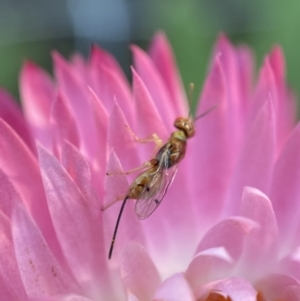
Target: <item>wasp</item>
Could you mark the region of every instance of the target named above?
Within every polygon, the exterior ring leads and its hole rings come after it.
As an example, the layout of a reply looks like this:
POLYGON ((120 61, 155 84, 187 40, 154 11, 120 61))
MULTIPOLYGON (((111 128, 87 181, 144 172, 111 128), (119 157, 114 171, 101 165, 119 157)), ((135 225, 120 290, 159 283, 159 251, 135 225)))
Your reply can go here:
MULTIPOLYGON (((112 255, 115 241, 120 221, 125 205, 128 199, 136 199, 135 212, 138 218, 142 220, 148 218, 156 209, 161 203, 168 190, 172 183, 177 172, 178 165, 185 156, 187 144, 187 140, 191 138, 195 135, 195 131, 194 122, 198 119, 206 115, 216 107, 216 105, 195 118, 187 117, 179 117, 175 119, 174 126, 176 129, 170 136, 166 143, 160 147, 155 157, 149 161, 145 162, 142 166, 122 174, 127 174, 142 169, 146 169, 136 177, 130 186, 122 204, 117 220, 112 239, 108 258, 110 259, 112 255)), ((158 142, 158 136, 153 139, 158 142)), ((108 176, 116 173, 107 173, 108 176)))

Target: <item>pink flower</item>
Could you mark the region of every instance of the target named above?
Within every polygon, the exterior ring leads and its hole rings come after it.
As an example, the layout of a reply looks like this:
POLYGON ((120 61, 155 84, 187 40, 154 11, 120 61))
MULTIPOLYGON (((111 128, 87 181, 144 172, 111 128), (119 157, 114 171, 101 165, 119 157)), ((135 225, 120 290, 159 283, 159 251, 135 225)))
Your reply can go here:
POLYGON ((0 217, 1 231, 0 284, 1 300, 68 300, 194 301, 225 300, 229 301, 300 300, 300 127, 295 125, 295 107, 293 95, 286 86, 283 53, 277 46, 265 59, 256 84, 252 85, 253 65, 251 51, 245 47, 233 47, 223 34, 218 38, 209 72, 203 88, 196 116, 217 104, 217 108, 195 123, 197 135, 188 141, 186 157, 180 164, 177 175, 159 208, 147 220, 139 221, 133 209, 134 200, 127 203, 123 214, 112 259, 108 261, 108 250, 120 206, 118 202, 102 212, 101 208, 127 192, 128 186, 136 175, 105 176, 106 171, 129 170, 150 159, 154 144, 139 145, 135 140, 127 125, 141 138, 156 132, 165 142, 173 130, 173 120, 180 115, 187 116, 188 112, 185 93, 168 42, 163 34, 157 34, 148 54, 137 47, 132 47, 134 61, 132 90, 114 58, 98 47, 93 47, 88 62, 76 54, 69 63, 57 53, 53 53, 55 82, 42 70, 31 62, 25 63, 20 80, 23 115, 6 91, 1 90, 0 151, 0 217))

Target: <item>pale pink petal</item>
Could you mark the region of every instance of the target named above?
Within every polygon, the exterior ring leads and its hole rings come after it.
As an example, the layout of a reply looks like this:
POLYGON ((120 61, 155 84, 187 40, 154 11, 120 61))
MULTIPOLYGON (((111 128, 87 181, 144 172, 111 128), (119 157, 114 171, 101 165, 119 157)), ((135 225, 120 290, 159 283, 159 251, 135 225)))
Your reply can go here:
POLYGON ((282 242, 281 246, 281 250, 285 253, 292 248, 298 246, 299 242, 298 240, 300 231, 299 226, 299 221, 298 217, 300 213, 299 201, 300 185, 299 187, 300 167, 300 158, 299 154, 300 144, 300 124, 298 124, 286 143, 275 165, 272 184, 272 187, 270 195, 278 223, 279 233, 282 242))
POLYGON ((234 265, 230 256, 224 247, 217 247, 215 248, 207 249, 197 254, 193 259, 189 265, 185 273, 185 277, 189 282, 190 286, 195 290, 199 285, 222 278, 226 277, 232 270, 234 265))
MULTIPOLYGON (((157 69, 146 53, 136 46, 131 47, 133 53, 134 59, 134 65, 137 72, 140 77, 141 77, 157 107, 162 119, 166 125, 168 130, 172 130, 172 126, 173 122, 176 117, 176 112, 172 104, 173 101, 168 93, 162 78, 157 69)), ((187 116, 187 112, 181 112, 187 116)))
POLYGON ((282 295, 282 300, 288 300, 299 301, 300 299, 300 286, 299 284, 297 285, 292 285, 287 287, 284 291, 282 295))
POLYGON ((278 271, 287 275, 296 278, 299 282, 300 280, 300 247, 298 246, 293 252, 281 260, 279 263, 278 271))
POLYGON ((299 285, 299 282, 295 279, 291 277, 285 275, 279 274, 271 274, 273 275, 269 275, 262 279, 256 282, 255 286, 260 293, 261 291, 261 293, 265 299, 266 300, 279 300, 283 293, 288 287, 296 285, 299 285))
POLYGON ((153 62, 160 73, 162 78, 164 81, 170 95, 172 99, 172 103, 171 103, 175 110, 175 114, 179 116, 183 114, 188 111, 186 107, 186 99, 182 83, 171 47, 168 41, 166 35, 162 32, 160 32, 155 35, 151 47, 149 51, 150 56, 153 62))
POLYGON ((22 202, 21 198, 19 194, 7 175, 0 169, 0 209, 7 217, 11 218, 12 211, 13 207, 16 203, 22 202))
POLYGON ((117 102, 116 102, 111 113, 109 117, 108 132, 108 139, 109 151, 112 147, 120 160, 125 170, 130 170, 139 166, 143 163, 139 159, 139 153, 137 149, 137 143, 134 138, 134 137, 128 128, 130 126, 117 102))
POLYGON ((77 147, 79 147, 79 137, 78 132, 74 118, 74 117, 66 100, 62 93, 59 92, 54 101, 51 109, 50 120, 52 128, 53 140, 54 143, 53 148, 59 152, 58 155, 60 155, 61 148, 66 139, 68 141, 77 147))
POLYGON ((54 98, 55 89, 49 75, 43 70, 32 62, 28 61, 24 65, 20 77, 20 91, 24 113, 33 135, 41 143, 50 150, 52 146, 52 135, 49 121, 51 104, 54 98))
POLYGON ((49 297, 32 298, 31 297, 29 301, 92 301, 94 300, 78 295, 73 294, 70 294, 66 295, 60 295, 49 297))
POLYGON ((124 250, 122 256, 120 264, 121 272, 121 276, 126 289, 133 293, 139 300, 152 300, 154 292, 160 283, 161 282, 160 277, 154 265, 149 256, 143 248, 139 244, 133 243, 127 246, 124 250))
MULTIPOLYGON (((167 130, 153 101, 150 94, 142 80, 132 67, 133 79, 133 95, 135 103, 136 123, 136 134, 141 138, 150 138, 150 135, 155 134, 161 139, 166 140, 170 134, 167 130)), ((148 143, 146 151, 143 151, 143 155, 142 160, 145 161, 149 160, 153 155, 153 151, 155 147, 155 143, 148 143)))
POLYGON ((211 292, 215 292, 216 293, 224 296, 224 297, 228 296, 233 301, 257 301, 257 292, 250 283, 246 280, 242 278, 232 277, 234 278, 228 278, 223 280, 212 282, 206 285, 203 285, 203 287, 199 288, 197 295, 196 293, 197 298, 201 299, 201 297, 206 296, 211 292))
POLYGON ((117 100, 128 119, 131 120, 133 117, 133 107, 132 98, 127 80, 117 62, 110 54, 106 52, 102 49, 96 46, 93 46, 91 51, 90 62, 89 66, 92 80, 91 85, 92 88, 103 103, 106 109, 110 112, 114 104, 114 100, 117 100))
POLYGON ((43 182, 48 204, 55 230, 64 254, 69 265, 79 283, 87 290, 89 296, 95 296, 105 289, 108 297, 112 295, 111 285, 107 270, 107 263, 104 245, 101 236, 101 225, 92 212, 93 206, 91 206, 90 201, 84 197, 69 175, 63 168, 55 158, 39 145, 38 147, 39 157, 41 168, 43 182))
POLYGON ((260 275, 260 270, 263 266, 264 269, 272 269, 277 259, 278 230, 275 216, 271 202, 266 195, 254 188, 248 187, 244 188, 240 210, 240 214, 258 223, 260 227, 252 230, 247 237, 244 246, 244 251, 241 260, 240 267, 250 277, 254 279, 260 275), (258 254, 257 250, 261 250, 258 254))
POLYGON ((84 153, 92 158, 95 154, 97 148, 96 141, 89 138, 95 136, 95 121, 94 123, 92 108, 90 104, 90 100, 88 96, 88 87, 82 83, 83 80, 80 75, 73 72, 72 68, 58 53, 54 52, 53 55, 54 64, 54 68, 55 74, 59 82, 59 88, 61 92, 64 96, 70 107, 75 118, 76 123, 78 128, 81 144, 81 148, 84 153))
POLYGON ((46 243, 39 230, 27 214, 22 206, 18 204, 15 208, 12 224, 12 230, 15 249, 19 269, 26 292, 31 297, 46 296, 76 291, 75 283, 64 272, 51 253, 46 243))
POLYGON ((21 112, 20 108, 16 103, 16 102, 9 93, 4 90, 0 88, 0 118, 1 118, 7 122, 16 132, 32 151, 34 149, 32 142, 32 139, 29 134, 27 121, 25 121, 25 119, 21 112))
POLYGON ((232 180, 225 208, 226 213, 236 213, 238 208, 239 201, 242 194, 242 190, 244 186, 251 186, 257 188, 263 192, 268 193, 270 189, 273 167, 275 160, 275 124, 273 102, 268 100, 261 109, 246 137, 240 154, 237 160, 237 166, 232 176, 232 180))
POLYGON ((103 188, 99 183, 103 183, 104 177, 103 178, 108 152, 107 136, 108 120, 108 114, 103 104, 97 96, 92 88, 89 88, 89 93, 91 101, 91 104, 94 116, 96 131, 96 135, 94 138, 96 139, 98 147, 96 151, 96 157, 92 160, 91 165, 92 172, 94 173, 93 181, 97 181, 94 186, 99 191, 99 195, 103 194, 103 188))
POLYGON ((154 296, 153 301, 183 301, 181 300, 189 301, 193 301, 195 300, 194 295, 190 286, 183 273, 178 273, 173 275, 162 283, 156 291, 154 296))
POLYGON ((224 247, 232 258, 233 260, 237 261, 242 253, 245 237, 254 229, 258 226, 255 222, 249 219, 241 217, 231 217, 223 220, 210 229, 203 238, 198 247, 197 252, 203 251, 207 249, 218 247, 224 247))
MULTIPOLYGON (((22 300, 26 300, 27 298, 22 281, 18 265, 16 260, 14 247, 12 239, 11 230, 11 223, 9 219, 0 211, 0 255, 1 253, 0 260, 0 268, 1 282, 5 283, 8 289, 12 295, 18 296, 22 300)), ((2 289, 0 289, 1 294, 1 298, 3 298, 2 293, 2 289)))
POLYGON ((51 249, 55 256, 60 256, 60 252, 48 210, 37 161, 25 144, 16 134, 4 121, 0 119, 0 167, 5 174, 9 177, 17 192, 22 196, 22 200, 33 217, 39 226, 51 249))
POLYGON ((190 165, 190 176, 192 180, 190 183, 193 194, 193 198, 198 207, 199 218, 203 227, 210 225, 219 217, 222 209, 222 205, 232 170, 234 151, 231 146, 227 117, 227 90, 226 90, 224 74, 218 58, 216 58, 204 86, 200 102, 201 104, 197 112, 196 116, 209 109, 217 105, 217 107, 205 117, 196 121, 196 137, 190 143, 190 148, 188 160, 190 165))

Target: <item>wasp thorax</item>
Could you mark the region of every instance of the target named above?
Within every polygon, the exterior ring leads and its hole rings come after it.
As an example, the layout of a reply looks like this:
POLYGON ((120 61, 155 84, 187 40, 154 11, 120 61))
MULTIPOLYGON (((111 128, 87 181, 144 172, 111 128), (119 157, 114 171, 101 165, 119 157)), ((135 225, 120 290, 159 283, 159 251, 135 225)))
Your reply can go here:
POLYGON ((191 119, 182 117, 179 117, 175 119, 174 125, 177 129, 181 130, 185 133, 188 138, 193 137, 195 134, 195 130, 193 122, 191 119))

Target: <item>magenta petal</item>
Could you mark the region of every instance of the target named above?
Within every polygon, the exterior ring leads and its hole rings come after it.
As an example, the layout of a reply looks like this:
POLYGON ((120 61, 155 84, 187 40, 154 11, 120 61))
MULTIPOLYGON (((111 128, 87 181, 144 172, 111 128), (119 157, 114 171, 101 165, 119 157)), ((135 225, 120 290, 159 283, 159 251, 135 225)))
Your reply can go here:
MULTIPOLYGON (((131 47, 134 57, 134 65, 137 72, 143 81, 147 88, 158 109, 158 111, 161 115, 161 117, 164 121, 170 130, 176 115, 176 111, 172 105, 172 101, 170 95, 169 95, 162 78, 157 69, 146 53, 136 46, 131 47)), ((181 113, 186 114, 185 111, 181 113)))
POLYGON ((0 120, 0 166, 3 171, 10 180, 19 194, 22 198, 22 200, 39 226, 43 234, 48 242, 49 246, 56 256, 59 256, 59 250, 48 210, 37 161, 27 147, 10 127, 5 122, 0 120))
POLYGON ((240 256, 242 254, 245 236, 249 234, 252 229, 254 229, 259 226, 253 221, 249 219, 240 217, 231 217, 220 222, 208 231, 200 243, 197 249, 197 253, 203 251, 207 249, 218 247, 224 247, 228 252, 232 259, 236 261, 240 256))
POLYGON ((4 172, 0 169, 0 209, 7 217, 11 218, 12 210, 16 202, 17 203, 22 202, 22 201, 19 194, 16 190, 13 184, 4 172))
POLYGON ((267 100, 252 125, 247 137, 246 137, 239 156, 236 169, 232 177, 232 181, 230 190, 227 201, 228 202, 225 209, 227 213, 236 213, 242 193, 243 186, 251 186, 256 188, 267 194, 270 188, 274 162, 275 160, 275 125, 273 104, 271 100, 267 100))
POLYGON ((285 289, 282 295, 282 300, 287 300, 300 301, 300 286, 299 284, 297 285, 292 285, 285 289))
POLYGON ((55 99, 52 105, 50 118, 52 127, 53 138, 54 142, 54 147, 60 150, 65 141, 66 140, 70 142, 77 147, 79 147, 79 139, 75 121, 71 111, 63 95, 60 92, 55 99))
POLYGON ((43 70, 32 62, 28 61, 24 64, 20 77, 20 92, 25 115, 30 127, 32 133, 35 138, 46 147, 49 148, 52 146, 52 139, 51 130, 49 122, 50 110, 52 102, 54 97, 55 89, 49 75, 43 70))
POLYGON ((270 200, 263 193, 256 189, 248 187, 245 187, 243 193, 240 211, 241 215, 253 220, 259 224, 259 228, 253 229, 249 234, 246 240, 242 259, 243 263, 242 264, 250 277, 251 274, 254 279, 256 275, 259 274, 262 267, 267 270, 267 268, 272 268, 277 259, 277 248, 278 230, 275 215, 270 200), (259 254, 256 250, 260 250, 259 254))
POLYGON ((2 275, 0 273, 0 288, 1 296, 2 300, 17 301, 26 301, 28 300, 26 296, 22 297, 23 296, 19 296, 10 289, 8 284, 2 279, 2 275))
POLYGON ((110 148, 113 148, 116 154, 120 160, 125 170, 129 170, 137 167, 142 164, 139 158, 137 147, 136 148, 137 143, 128 128, 130 126, 124 116, 123 112, 119 106, 116 102, 111 113, 109 117, 108 134, 108 144, 110 148))
POLYGON ((26 292, 30 297, 49 296, 49 295, 67 293, 76 290, 74 284, 60 267, 54 258, 39 230, 24 210, 20 204, 15 209, 12 224, 12 228, 15 250, 20 272, 26 292))
POLYGON ((111 284, 107 274, 107 263, 106 256, 100 230, 101 226, 92 210, 95 209, 90 205, 90 200, 85 198, 69 175, 54 157, 38 144, 39 157, 43 182, 49 208, 57 236, 64 254, 69 265, 79 283, 88 291, 91 296, 94 296, 105 290, 108 298, 113 292, 109 289, 111 284))
POLYGON ((222 278, 225 278, 232 270, 233 266, 232 259, 224 247, 218 247, 214 248, 208 249, 197 254, 189 265, 185 273, 185 276, 188 281, 193 289, 196 289, 199 285, 222 278))
POLYGON ((231 174, 234 151, 229 140, 229 131, 227 117, 227 101, 225 80, 222 68, 218 59, 216 59, 205 83, 200 101, 201 105, 196 115, 198 115, 210 108, 217 105, 215 109, 202 119, 199 119, 196 123, 196 135, 193 141, 190 142, 191 146, 189 153, 190 158, 197 158, 197 165, 194 160, 190 159, 191 173, 193 197, 198 208, 199 219, 201 219, 202 227, 206 224, 210 225, 220 216, 222 204, 231 174))
POLYGON ((5 90, 1 89, 0 90, 0 118, 1 118, 11 126, 27 145, 29 147, 34 150, 32 143, 32 139, 29 134, 27 123, 24 118, 19 107, 16 103, 16 102, 5 90))
MULTIPOLYGON (((0 282, 5 283, 9 292, 13 295, 19 296, 20 300, 25 300, 27 299, 23 284, 21 278, 19 267, 17 263, 15 253, 11 232, 11 223, 9 219, 0 211, 0 235, 1 239, 0 250, 0 272, 1 278, 0 282)), ((3 298, 2 293, 2 288, 0 288, 1 298, 3 298)), ((6 300, 11 300, 10 298, 6 300)))
POLYGON ((131 243, 124 250, 122 256, 120 264, 121 268, 121 275, 124 284, 127 290, 131 291, 139 300, 152 300, 154 292, 160 283, 160 277, 153 263, 148 255, 141 246, 135 243, 131 243))
POLYGON ((183 273, 177 273, 172 276, 164 281, 158 288, 155 293, 153 300, 154 301, 159 301, 163 300, 170 301, 193 301, 195 300, 194 295, 190 286, 183 273))
POLYGON ((234 278, 229 278, 222 280, 213 282, 203 286, 197 294, 198 298, 206 295, 210 292, 214 292, 219 293, 222 295, 229 296, 232 301, 257 301, 257 292, 250 283, 246 280, 242 278, 232 277, 234 278))
POLYGON ((186 101, 185 95, 181 79, 179 75, 174 56, 170 45, 167 38, 163 32, 160 32, 155 35, 149 52, 154 64, 160 73, 164 81, 170 95, 173 101, 172 104, 175 109, 175 113, 180 117, 182 113, 188 111, 185 105, 186 101))
POLYGON ((276 215, 278 223, 279 233, 283 242, 282 247, 286 248, 285 252, 291 248, 297 247, 299 244, 298 239, 300 231, 300 225, 298 217, 300 213, 299 200, 300 188, 299 184, 300 172, 300 157, 299 153, 300 145, 300 125, 299 123, 286 143, 276 163, 273 176, 272 187, 270 195, 276 215))
POLYGON ((277 274, 274 274, 267 276, 256 283, 256 286, 257 290, 261 292, 265 299, 266 300, 281 300, 280 298, 285 290, 290 286, 299 285, 299 282, 295 279, 291 277, 285 275, 277 274))
POLYGON ((72 112, 78 128, 81 145, 81 149, 89 156, 93 157, 95 153, 95 149, 97 149, 97 145, 95 140, 89 138, 95 136, 95 121, 94 123, 92 108, 90 104, 90 100, 88 96, 88 88, 84 79, 78 74, 74 72, 72 68, 58 53, 54 52, 53 56, 56 78, 57 76, 59 83, 59 88, 60 92, 64 95, 65 100, 67 101, 72 112))

